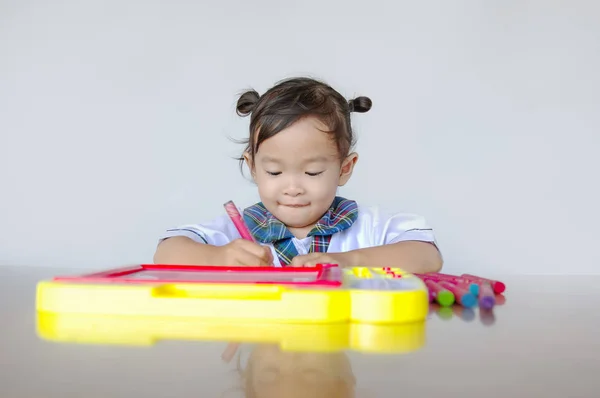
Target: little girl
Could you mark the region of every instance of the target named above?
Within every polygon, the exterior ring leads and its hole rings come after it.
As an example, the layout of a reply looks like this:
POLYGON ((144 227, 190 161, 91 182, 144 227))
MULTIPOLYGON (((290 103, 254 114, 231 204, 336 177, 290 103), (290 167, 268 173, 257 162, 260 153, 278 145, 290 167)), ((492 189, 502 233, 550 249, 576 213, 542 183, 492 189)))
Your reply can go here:
POLYGON ((308 78, 294 78, 280 82, 261 96, 254 90, 242 94, 237 103, 237 113, 241 116, 251 115, 247 145, 239 164, 246 163, 256 184, 261 201, 241 211, 244 219, 257 243, 242 239, 226 213, 208 223, 185 225, 167 230, 160 240, 153 261, 163 264, 266 266, 313 266, 319 263, 334 263, 340 266, 399 267, 411 272, 435 272, 442 268, 442 259, 435 242, 434 234, 423 218, 409 214, 384 215, 376 209, 359 206, 355 201, 337 195, 338 187, 347 184, 359 156, 352 150, 356 140, 351 127, 351 112, 368 112, 372 103, 368 97, 359 97, 348 101, 338 92, 324 83, 308 78))

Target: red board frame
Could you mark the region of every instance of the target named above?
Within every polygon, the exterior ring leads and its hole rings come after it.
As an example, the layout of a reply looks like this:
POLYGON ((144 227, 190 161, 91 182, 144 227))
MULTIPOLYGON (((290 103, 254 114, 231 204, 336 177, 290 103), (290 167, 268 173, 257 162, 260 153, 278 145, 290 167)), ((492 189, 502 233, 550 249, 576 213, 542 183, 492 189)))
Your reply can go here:
POLYGON ((77 276, 59 276, 54 278, 55 281, 66 282, 89 283, 145 284, 168 283, 209 283, 246 284, 271 284, 301 286, 318 286, 337 287, 342 286, 342 273, 335 271, 339 269, 336 264, 318 264, 314 267, 255 267, 221 266, 181 265, 147 264, 141 264, 133 266, 117 268, 99 272, 77 276), (188 279, 138 279, 133 276, 145 271, 167 271, 174 272, 178 271, 196 273, 196 277, 192 280, 188 279), (227 275, 248 273, 248 272, 264 274, 265 280, 257 279, 238 281, 227 280, 227 275), (307 276, 314 274, 314 281, 269 280, 269 277, 284 277, 293 274, 303 274, 307 276), (223 280, 206 280, 198 279, 197 275, 202 272, 223 273, 223 280))

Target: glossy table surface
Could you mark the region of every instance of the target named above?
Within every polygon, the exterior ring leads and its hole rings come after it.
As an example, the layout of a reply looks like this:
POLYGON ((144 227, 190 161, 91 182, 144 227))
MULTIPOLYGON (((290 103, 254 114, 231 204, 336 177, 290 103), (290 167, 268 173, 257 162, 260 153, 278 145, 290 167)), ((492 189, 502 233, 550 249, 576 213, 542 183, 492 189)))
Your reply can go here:
POLYGON ((413 352, 379 354, 351 351, 330 352, 287 352, 275 344, 242 344, 228 363, 221 356, 228 346, 226 341, 186 341, 171 339, 144 346, 58 342, 41 338, 37 333, 35 306, 35 286, 38 281, 57 275, 82 273, 86 271, 28 267, 0 267, 0 397, 279 397, 387 397, 410 396, 437 397, 600 397, 600 276, 508 276, 502 279, 507 285, 503 303, 487 314, 454 309, 445 312, 433 307, 426 323, 424 344, 413 352))

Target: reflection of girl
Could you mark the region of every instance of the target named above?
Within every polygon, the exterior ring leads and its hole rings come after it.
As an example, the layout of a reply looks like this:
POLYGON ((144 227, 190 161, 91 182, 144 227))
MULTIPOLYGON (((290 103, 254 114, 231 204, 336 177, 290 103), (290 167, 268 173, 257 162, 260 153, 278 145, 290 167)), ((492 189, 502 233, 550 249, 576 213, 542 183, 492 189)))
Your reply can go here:
POLYGON ((282 352, 277 345, 260 345, 252 351, 244 368, 238 355, 238 371, 241 377, 241 387, 246 398, 293 398, 298 397, 317 398, 321 397, 334 398, 355 397, 355 379, 348 358, 344 353, 302 353, 282 352))

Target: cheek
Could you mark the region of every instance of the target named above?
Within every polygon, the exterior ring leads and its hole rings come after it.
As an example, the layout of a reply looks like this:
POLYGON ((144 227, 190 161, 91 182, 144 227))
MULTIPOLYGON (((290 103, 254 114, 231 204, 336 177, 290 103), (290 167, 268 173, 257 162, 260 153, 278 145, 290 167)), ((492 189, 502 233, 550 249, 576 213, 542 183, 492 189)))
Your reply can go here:
POLYGON ((258 178, 255 180, 258 187, 259 195, 266 198, 272 197, 277 194, 278 189, 276 181, 266 178, 258 178))
POLYGON ((337 191, 338 183, 338 178, 334 175, 324 177, 320 182, 314 184, 314 192, 324 199, 328 199, 335 195, 337 191))

